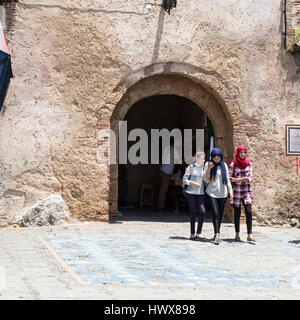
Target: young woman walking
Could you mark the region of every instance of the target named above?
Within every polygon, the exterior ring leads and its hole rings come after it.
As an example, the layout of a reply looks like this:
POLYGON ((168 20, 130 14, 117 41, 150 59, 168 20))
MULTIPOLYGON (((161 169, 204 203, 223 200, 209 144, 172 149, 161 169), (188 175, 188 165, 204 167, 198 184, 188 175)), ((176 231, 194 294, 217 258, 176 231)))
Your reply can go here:
POLYGON ((233 184, 233 199, 230 201, 231 205, 234 209, 234 217, 235 229, 236 235, 235 240, 240 241, 240 224, 241 206, 243 205, 245 209, 247 229, 248 236, 247 241, 255 242, 255 240, 252 235, 252 212, 253 194, 251 190, 251 185, 253 173, 252 165, 251 161, 246 159, 247 157, 247 149, 243 146, 239 146, 236 150, 235 157, 232 161, 229 168, 229 173, 230 179, 233 184))
POLYGON ((213 218, 214 233, 215 233, 214 239, 216 243, 220 243, 220 230, 224 209, 225 205, 228 195, 230 196, 230 201, 233 197, 232 186, 229 177, 229 171, 226 163, 223 162, 223 158, 222 151, 217 148, 213 148, 211 152, 211 162, 206 162, 204 170, 204 179, 207 183, 206 192, 208 196, 212 210, 213 218))
POLYGON ((199 241, 203 238, 201 234, 205 215, 205 203, 204 205, 205 198, 205 194, 203 178, 204 171, 205 153, 203 152, 196 152, 196 161, 192 164, 187 167, 184 175, 182 181, 183 179, 184 194, 188 202, 190 210, 190 230, 191 232, 190 239, 199 241), (199 215, 198 219, 197 234, 195 234, 195 222, 197 213, 199 215))

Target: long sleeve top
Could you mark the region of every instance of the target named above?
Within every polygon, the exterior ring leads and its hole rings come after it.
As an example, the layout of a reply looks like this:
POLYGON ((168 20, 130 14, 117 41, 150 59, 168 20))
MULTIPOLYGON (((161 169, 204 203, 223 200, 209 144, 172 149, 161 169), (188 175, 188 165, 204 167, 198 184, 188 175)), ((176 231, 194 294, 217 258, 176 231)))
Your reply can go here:
MULTIPOLYGON (((231 182, 229 176, 229 172, 228 167, 226 163, 224 163, 225 165, 227 180, 227 184, 224 184, 223 182, 221 168, 222 167, 218 166, 215 178, 214 180, 212 177, 208 180, 204 178, 207 184, 206 191, 206 193, 210 196, 214 198, 226 198, 230 192, 231 194, 232 192, 232 187, 231 182)), ((205 162, 204 172, 204 176, 208 170, 208 166, 209 162, 205 162)))
POLYGON ((182 180, 183 182, 183 186, 185 185, 189 186, 185 190, 186 193, 197 195, 204 195, 205 193, 203 177, 204 175, 204 169, 196 162, 187 167, 184 175, 182 180), (195 182, 199 184, 200 184, 200 188, 195 187, 195 186, 190 183, 191 181, 195 182))
POLYGON ((248 178, 248 182, 234 182, 233 185, 233 198, 230 202, 233 207, 238 207, 242 205, 243 204, 252 204, 253 202, 253 194, 251 188, 251 184, 253 176, 253 172, 252 163, 250 162, 246 168, 242 169, 241 169, 234 165, 233 161, 229 167, 229 177, 232 182, 233 170, 234 167, 234 177, 237 178, 248 178))

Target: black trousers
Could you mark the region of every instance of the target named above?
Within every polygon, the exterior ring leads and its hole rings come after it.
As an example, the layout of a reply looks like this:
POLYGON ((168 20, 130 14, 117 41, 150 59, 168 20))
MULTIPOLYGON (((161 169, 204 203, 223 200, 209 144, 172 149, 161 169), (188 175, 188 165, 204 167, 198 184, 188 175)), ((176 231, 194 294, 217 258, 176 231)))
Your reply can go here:
POLYGON ((213 216, 213 220, 214 232, 219 234, 220 233, 220 229, 225 206, 227 198, 214 198, 210 196, 208 196, 211 207, 212 212, 213 216))
POLYGON ((198 217, 197 234, 201 234, 202 230, 202 228, 205 216, 205 204, 204 206, 205 196, 203 195, 196 195, 192 194, 184 193, 189 205, 191 215, 190 216, 190 224, 191 234, 195 234, 195 225, 196 215, 198 215, 198 217))
MULTIPOLYGON (((246 216, 247 232, 248 234, 252 234, 252 205, 250 204, 244 204, 245 212, 246 216)), ((240 232, 240 223, 241 207, 234 207, 234 216, 235 230, 236 232, 240 232)))

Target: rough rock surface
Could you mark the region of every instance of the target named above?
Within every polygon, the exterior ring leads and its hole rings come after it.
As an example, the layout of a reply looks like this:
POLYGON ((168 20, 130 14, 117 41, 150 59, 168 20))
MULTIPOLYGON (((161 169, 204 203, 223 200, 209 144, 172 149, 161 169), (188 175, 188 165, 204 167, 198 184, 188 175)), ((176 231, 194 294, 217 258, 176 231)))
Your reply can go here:
POLYGON ((39 201, 32 206, 27 209, 20 214, 21 219, 17 219, 16 223, 23 227, 33 226, 37 226, 54 225, 59 224, 67 220, 70 216, 70 214, 67 206, 60 195, 52 195, 39 201))

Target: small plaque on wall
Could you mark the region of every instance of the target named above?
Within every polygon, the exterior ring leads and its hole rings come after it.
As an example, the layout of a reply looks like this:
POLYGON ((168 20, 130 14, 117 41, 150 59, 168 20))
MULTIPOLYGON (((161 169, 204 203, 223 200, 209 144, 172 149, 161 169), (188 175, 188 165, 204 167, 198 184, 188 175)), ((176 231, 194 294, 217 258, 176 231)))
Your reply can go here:
POLYGON ((292 125, 286 125, 286 155, 293 156, 300 156, 300 125, 294 125, 290 124, 292 125))

